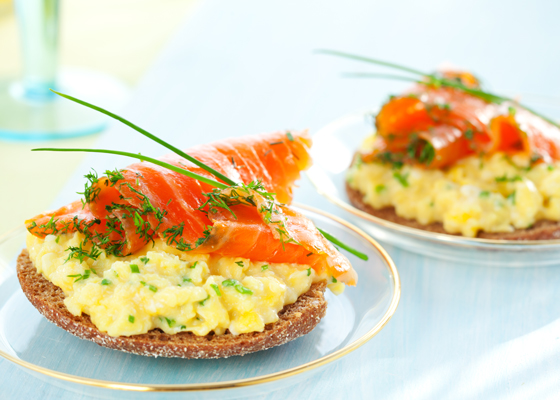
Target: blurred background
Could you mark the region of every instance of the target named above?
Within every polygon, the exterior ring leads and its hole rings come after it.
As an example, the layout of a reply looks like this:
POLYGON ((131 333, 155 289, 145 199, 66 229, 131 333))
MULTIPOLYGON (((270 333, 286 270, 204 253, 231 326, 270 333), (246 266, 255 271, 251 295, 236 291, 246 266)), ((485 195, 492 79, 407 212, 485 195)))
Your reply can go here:
MULTIPOLYGON (((193 11, 197 0, 98 0, 94 1, 78 0, 60 0, 60 32, 59 63, 63 66, 82 67, 111 75, 133 89, 181 23, 193 11)), ((48 146, 67 147, 89 147, 99 137, 99 133, 79 138, 28 142, 0 141, 0 185, 4 193, 0 198, 0 209, 5 211, 0 218, 0 234, 17 227, 25 220, 49 208, 57 194, 83 158, 83 153, 69 153, 64 157, 55 157, 47 153, 30 153, 30 148, 48 146)), ((12 0, 0 0, 0 79, 15 78, 21 75, 22 63, 20 34, 15 13, 15 6, 12 0)), ((6 116, 0 108, 0 121, 6 116)))

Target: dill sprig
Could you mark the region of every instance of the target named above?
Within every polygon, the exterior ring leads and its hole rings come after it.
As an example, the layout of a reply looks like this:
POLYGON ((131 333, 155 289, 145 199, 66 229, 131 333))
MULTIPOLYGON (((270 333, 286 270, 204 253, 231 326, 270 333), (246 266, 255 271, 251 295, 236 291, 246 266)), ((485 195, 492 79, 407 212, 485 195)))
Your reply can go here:
POLYGON ((91 258, 89 259, 95 260, 101 255, 101 251, 93 242, 91 249, 89 250, 83 248, 84 242, 80 242, 79 246, 70 246, 66 249, 70 252, 68 257, 65 262, 69 261, 70 259, 74 258, 78 260, 80 264, 84 262, 86 258, 91 258))
POLYGON ((434 74, 427 73, 402 65, 368 57, 332 50, 321 49, 316 51, 318 53, 341 57, 369 63, 398 70, 412 74, 417 75, 420 79, 399 75, 372 73, 347 73, 343 76, 364 78, 362 77, 402 80, 414 82, 425 85, 440 87, 449 87, 457 89, 491 103, 501 104, 506 101, 514 103, 551 124, 555 126, 560 127, 558 123, 530 108, 517 102, 516 100, 479 89, 473 88, 469 88, 456 80, 450 79, 434 74))

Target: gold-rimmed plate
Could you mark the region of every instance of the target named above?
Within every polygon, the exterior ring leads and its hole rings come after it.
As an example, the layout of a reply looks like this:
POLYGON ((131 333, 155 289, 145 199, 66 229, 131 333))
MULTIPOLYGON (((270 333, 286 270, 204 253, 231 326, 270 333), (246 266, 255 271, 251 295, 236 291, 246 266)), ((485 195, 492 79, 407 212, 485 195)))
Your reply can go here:
POLYGON ((405 226, 379 218, 358 209, 351 205, 346 194, 345 183, 346 173, 355 152, 365 138, 373 132, 373 117, 376 112, 372 109, 367 109, 347 115, 332 122, 321 129, 313 136, 314 144, 312 150, 314 165, 306 174, 319 193, 348 213, 349 219, 376 239, 422 255, 444 259, 456 262, 467 262, 479 264, 514 267, 540 266, 560 264, 560 240, 517 241, 509 240, 495 240, 474 238, 431 232, 405 226))
POLYGON ((348 287, 342 295, 335 296, 328 292, 326 296, 329 304, 326 316, 310 334, 280 347, 244 356, 218 360, 191 360, 142 357, 100 347, 91 342, 76 338, 45 320, 24 297, 15 273, 15 258, 23 246, 26 233, 23 227, 0 238, 0 355, 37 377, 64 388, 93 395, 123 398, 139 398, 165 392, 170 396, 201 398, 219 396, 225 398, 261 394, 294 384, 358 348, 372 338, 385 326, 396 310, 400 296, 400 279, 394 263, 382 247, 364 232, 339 218, 301 204, 297 208, 322 228, 370 257, 367 262, 348 255, 360 277, 357 287, 348 287))

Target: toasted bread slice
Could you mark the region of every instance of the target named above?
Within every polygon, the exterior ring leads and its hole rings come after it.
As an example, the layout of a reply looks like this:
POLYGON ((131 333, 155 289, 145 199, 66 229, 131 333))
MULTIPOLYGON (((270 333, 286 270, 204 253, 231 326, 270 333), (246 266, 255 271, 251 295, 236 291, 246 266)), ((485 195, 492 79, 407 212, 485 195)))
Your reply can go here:
POLYGON ((32 304, 50 321, 65 330, 80 338, 90 340, 102 346, 140 355, 151 356, 191 358, 223 358, 238 355, 242 355, 266 349, 286 343, 310 332, 319 322, 326 312, 327 303, 323 295, 326 288, 326 282, 316 283, 293 304, 285 306, 279 314, 279 321, 266 325, 264 331, 241 334, 236 336, 231 334, 198 336, 189 332, 181 332, 173 335, 167 334, 157 328, 145 334, 124 337, 112 337, 98 330, 87 315, 75 316, 68 311, 63 302, 65 296, 62 290, 47 280, 37 271, 29 257, 27 250, 23 250, 17 260, 17 273, 23 291, 32 304))
MULTIPOLYGON (((346 184, 346 190, 350 201, 352 205, 361 210, 379 218, 402 225, 413 228, 438 233, 443 233, 451 235, 462 236, 459 234, 454 234, 446 232, 441 222, 433 223, 426 225, 421 224, 415 220, 406 219, 397 215, 394 207, 387 207, 380 209, 376 209, 364 202, 362 193, 346 184)), ((512 232, 500 232, 496 233, 480 232, 477 237, 481 238, 499 240, 545 240, 560 239, 560 221, 541 220, 535 223, 532 227, 524 229, 518 229, 512 232)))

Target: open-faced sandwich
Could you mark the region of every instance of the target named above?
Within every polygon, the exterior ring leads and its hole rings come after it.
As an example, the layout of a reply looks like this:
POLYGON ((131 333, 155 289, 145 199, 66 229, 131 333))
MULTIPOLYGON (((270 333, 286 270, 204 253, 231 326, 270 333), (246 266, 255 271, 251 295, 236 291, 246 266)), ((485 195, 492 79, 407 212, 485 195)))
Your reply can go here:
POLYGON ((285 343, 311 331, 325 314, 326 304, 323 294, 326 287, 339 294, 346 285, 356 285, 357 276, 349 262, 325 237, 336 240, 315 227, 312 221, 290 207, 294 182, 311 163, 308 152, 311 142, 306 132, 287 131, 237 138, 195 147, 183 152, 137 128, 143 133, 176 152, 159 160, 136 154, 113 152, 143 160, 124 169, 88 174, 83 198, 55 211, 39 215, 26 222, 28 231, 27 246, 18 259, 18 275, 23 291, 31 302, 46 318, 74 335, 107 347, 143 355, 194 358, 214 358, 245 354, 285 343))
POLYGON ((347 193, 354 206, 375 216, 406 226, 436 232, 483 238, 513 240, 560 239, 560 129, 557 124, 512 100, 483 91, 476 77, 466 72, 446 71, 435 74, 424 74, 412 69, 361 57, 332 52, 334 54, 393 67, 413 73, 416 77, 388 76, 414 81, 415 85, 401 95, 391 97, 374 117, 375 131, 357 151, 347 174, 347 193))

